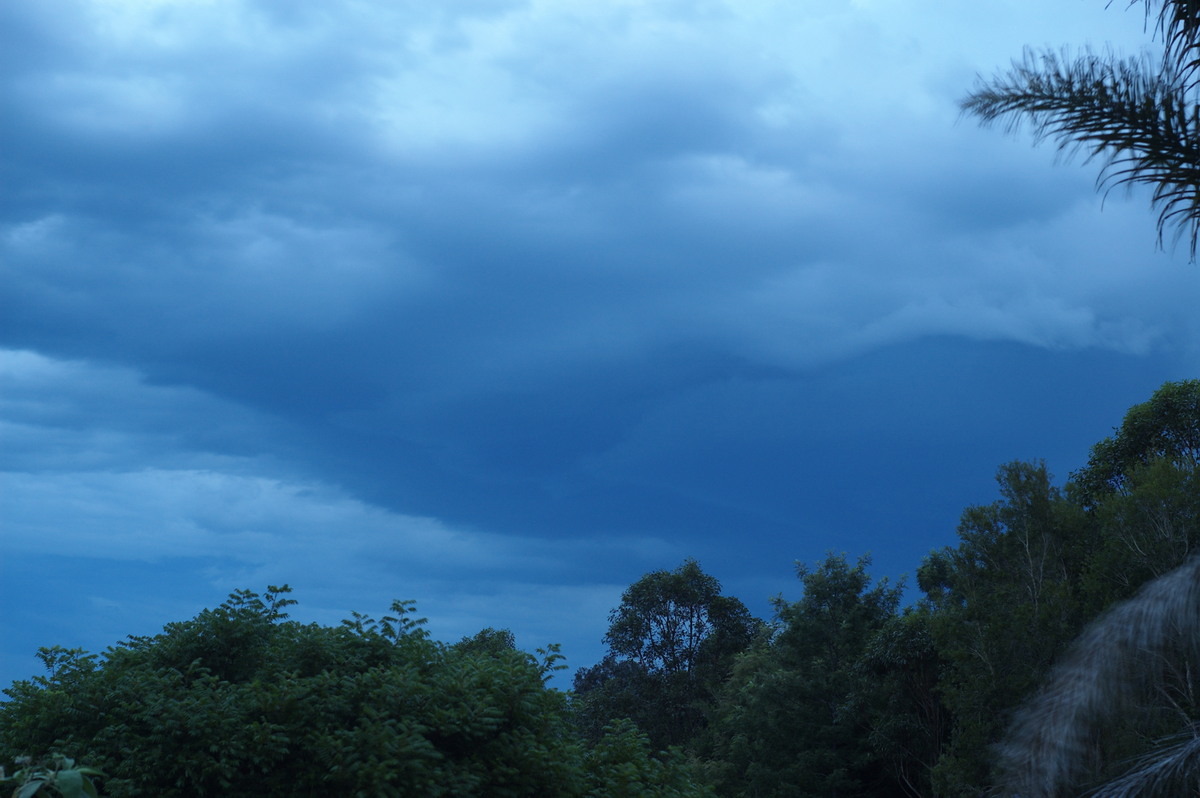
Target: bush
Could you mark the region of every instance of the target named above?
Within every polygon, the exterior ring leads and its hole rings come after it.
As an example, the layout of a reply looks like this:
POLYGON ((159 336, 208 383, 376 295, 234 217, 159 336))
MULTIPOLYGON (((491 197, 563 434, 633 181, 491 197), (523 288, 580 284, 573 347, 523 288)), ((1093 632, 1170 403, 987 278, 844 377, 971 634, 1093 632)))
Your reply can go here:
POLYGON ((240 590, 219 607, 167 627, 156 637, 133 637, 98 656, 58 647, 39 652, 49 675, 14 683, 0 709, 0 755, 9 761, 31 750, 58 752, 106 771, 105 792, 114 796, 227 795, 284 796, 315 794, 410 796, 601 796, 622 794, 618 786, 636 777, 643 795, 704 795, 678 759, 652 757, 644 740, 621 728, 589 750, 570 724, 565 695, 544 684, 561 657, 553 647, 538 658, 507 646, 448 646, 431 640, 405 601, 393 604, 393 615, 377 621, 357 614, 337 628, 287 621, 288 589, 271 587, 262 595, 240 590))

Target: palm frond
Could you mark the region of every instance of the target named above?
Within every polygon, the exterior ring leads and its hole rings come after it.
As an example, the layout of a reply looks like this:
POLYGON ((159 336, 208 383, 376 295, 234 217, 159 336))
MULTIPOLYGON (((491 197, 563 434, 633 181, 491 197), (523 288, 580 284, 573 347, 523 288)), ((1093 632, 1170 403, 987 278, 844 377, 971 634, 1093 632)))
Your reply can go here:
MULTIPOLYGON (((1087 776, 1095 766, 1095 732, 1135 702, 1159 689, 1162 670, 1153 664, 1175 646, 1194 644, 1200 639, 1200 555, 1143 587, 1133 598, 1114 607, 1088 628, 1053 672, 1047 685, 1019 712, 999 753, 1004 779, 1001 794, 1026 798, 1053 798, 1064 794, 1087 776)), ((1190 748, 1181 747, 1173 762, 1190 762, 1190 748)))
POLYGON ((1105 160, 1098 183, 1105 191, 1119 185, 1147 184, 1153 188, 1152 203, 1159 211, 1158 227, 1160 245, 1166 228, 1173 227, 1190 238, 1190 253, 1194 260, 1200 236, 1200 103, 1186 90, 1178 71, 1152 63, 1148 57, 1125 59, 1088 53, 1075 57, 1027 50, 1022 61, 1014 62, 1010 70, 981 85, 962 102, 963 109, 988 124, 1005 119, 1010 132, 1029 120, 1036 139, 1054 139, 1063 152, 1085 151, 1087 159, 1101 158, 1105 160))
POLYGON ((1176 65, 1189 88, 1194 87, 1196 82, 1188 76, 1200 72, 1200 0, 1131 0, 1130 7, 1140 2, 1145 5, 1148 19, 1157 10, 1156 35, 1161 37, 1166 49, 1165 58, 1176 65))
POLYGON ((1184 795, 1200 781, 1200 736, 1197 729, 1191 729, 1184 733, 1163 741, 1152 751, 1134 762, 1134 766, 1122 776, 1088 793, 1089 798, 1142 798, 1153 795, 1184 795))

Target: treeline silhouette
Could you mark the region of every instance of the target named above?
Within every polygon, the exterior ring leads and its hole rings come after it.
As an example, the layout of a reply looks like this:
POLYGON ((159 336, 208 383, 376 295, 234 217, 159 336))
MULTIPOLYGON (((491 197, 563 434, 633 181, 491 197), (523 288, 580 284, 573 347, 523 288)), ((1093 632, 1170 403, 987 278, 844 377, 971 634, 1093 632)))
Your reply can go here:
POLYGON ((796 602, 775 599, 772 619, 757 619, 694 560, 646 575, 628 588, 609 618, 605 659, 576 673, 571 692, 547 686, 562 657, 554 646, 531 655, 516 649, 511 632, 489 628, 451 645, 432 641, 405 601, 379 621, 356 614, 340 626, 303 625, 287 618, 288 588, 236 592, 221 606, 150 637, 131 638, 99 655, 57 647, 40 650, 48 674, 12 684, 0 709, 0 760, 34 756, 16 776, 16 792, 32 796, 37 785, 82 784, 66 761, 98 769, 107 795, 686 796, 946 796, 1185 795, 1200 783, 1200 591, 1200 380, 1166 383, 1093 448, 1086 465, 1057 486, 1043 463, 1015 462, 999 467, 997 500, 964 510, 956 544, 931 552, 916 570, 917 597, 903 603, 902 587, 869 575, 870 558, 835 554, 797 569, 803 592, 796 602))
POLYGON ((1195 585, 1200 566, 1191 556, 1200 545, 1200 380, 1166 383, 1147 402, 1133 407, 1115 433, 1094 446, 1087 464, 1059 488, 1042 463, 1015 462, 999 467, 999 499, 963 512, 956 545, 931 552, 917 570, 918 599, 902 608, 900 588, 868 575, 869 559, 835 554, 798 572, 804 593, 796 603, 776 599, 773 619, 758 622, 690 560, 675 571, 649 574, 625 593, 606 638, 611 652, 601 663, 576 674, 574 699, 584 730, 595 737, 612 718, 629 717, 660 747, 680 745, 721 796, 1014 796, 1194 794, 1200 779, 1199 677, 1200 607, 1195 585))

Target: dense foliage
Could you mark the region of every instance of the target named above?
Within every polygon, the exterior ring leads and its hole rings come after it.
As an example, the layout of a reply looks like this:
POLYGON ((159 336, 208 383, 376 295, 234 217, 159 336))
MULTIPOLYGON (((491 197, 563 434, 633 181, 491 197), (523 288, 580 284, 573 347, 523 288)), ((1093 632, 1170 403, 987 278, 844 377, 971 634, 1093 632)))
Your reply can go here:
POLYGON ((720 785, 724 794, 766 796, 887 795, 882 767, 870 748, 871 712, 878 698, 868 676, 860 666, 868 642, 883 628, 898 606, 900 590, 882 583, 871 588, 866 557, 851 567, 842 556, 830 556, 813 570, 799 565, 798 572, 804 587, 803 597, 792 604, 777 598, 775 623, 737 664, 724 692, 713 736, 720 785))
MULTIPOLYGON (((804 590, 798 602, 775 601, 775 615, 720 672, 722 682, 700 694, 666 690, 652 682, 642 652, 657 649, 652 625, 637 626, 644 648, 626 640, 629 616, 664 605, 647 600, 670 574, 658 571, 631 588, 610 621, 610 658, 576 676, 576 697, 593 729, 607 719, 627 717, 659 734, 673 712, 703 718, 695 733, 678 740, 703 766, 718 794, 732 796, 977 796, 991 793, 1008 780, 1022 788, 1000 794, 1040 795, 1011 771, 1052 747, 1039 735, 1056 713, 1080 725, 1072 734, 1059 727, 1057 738, 1080 740, 1074 752, 1059 752, 1053 764, 1066 774, 1052 795, 1075 795, 1089 786, 1134 784, 1138 773, 1149 773, 1176 796, 1182 782, 1200 786, 1200 772, 1180 772, 1184 757, 1200 757, 1194 729, 1200 728, 1200 661, 1179 629, 1200 640, 1200 594, 1173 589, 1200 573, 1200 481, 1200 379, 1165 384, 1149 401, 1132 408, 1114 435, 1096 444, 1086 466, 1059 488, 1042 463, 1015 462, 999 467, 997 501, 963 511, 956 544, 931 552, 916 573, 921 596, 902 608, 900 588, 870 579, 865 556, 852 565, 843 554, 797 570, 804 590), (1088 684, 1092 702, 1081 709, 1069 703, 1076 685, 1088 684), (1109 694, 1124 696, 1118 712, 1101 707, 1109 694), (1071 643, 1103 615, 1074 648, 1071 643)), ((672 576, 701 584, 710 578, 689 562, 672 576)))
POLYGON ((77 650, 45 649, 40 653, 49 675, 12 685, 0 716, 0 752, 10 761, 27 752, 57 751, 105 771, 104 793, 115 796, 296 795, 447 796, 471 795, 550 796, 703 795, 677 755, 652 756, 644 735, 629 723, 613 723, 589 747, 572 731, 564 694, 546 687, 545 679, 560 657, 553 649, 538 659, 513 649, 511 635, 488 629, 451 647, 431 641, 401 602, 393 606, 394 615, 377 621, 358 615, 336 628, 300 624, 286 619, 287 588, 271 588, 262 596, 242 590, 216 609, 168 627, 156 637, 133 638, 98 657, 77 650))
MULTIPOLYGON (((1200 787, 1200 682, 1200 379, 1165 384, 1092 449, 1086 465, 1059 487, 1042 463, 1011 462, 998 468, 998 499, 963 511, 957 543, 931 552, 917 570, 918 595, 905 606, 900 586, 870 577, 868 558, 831 554, 814 565, 797 565, 802 594, 796 602, 777 598, 770 622, 757 620, 694 561, 648 574, 629 587, 609 618, 608 657, 576 674, 572 695, 546 687, 558 651, 520 652, 510 632, 488 628, 451 646, 432 641, 402 602, 378 622, 359 615, 332 629, 287 620, 287 588, 235 593, 226 603, 152 637, 130 639, 99 656, 58 648, 41 650, 48 675, 14 684, 0 712, 0 757, 56 754, 104 772, 103 791, 110 795, 273 795, 827 796, 939 796, 1180 795, 1200 787)), ((51 769, 36 771, 49 792, 51 769)))
POLYGON ((697 753, 713 712, 717 692, 731 670, 735 656, 749 645, 761 625, 738 599, 721 595, 721 586, 715 578, 703 572, 695 560, 688 560, 676 570, 651 572, 625 591, 621 605, 612 612, 606 640, 611 652, 596 667, 580 669, 575 678, 575 706, 580 726, 594 738, 614 716, 634 720, 656 747, 681 746, 697 753))

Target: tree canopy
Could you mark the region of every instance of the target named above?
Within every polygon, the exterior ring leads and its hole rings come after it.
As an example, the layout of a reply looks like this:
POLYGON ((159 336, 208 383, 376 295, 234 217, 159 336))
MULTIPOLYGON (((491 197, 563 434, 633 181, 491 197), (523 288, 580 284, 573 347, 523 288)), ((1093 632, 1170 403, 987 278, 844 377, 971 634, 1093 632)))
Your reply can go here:
POLYGON ((451 647, 431 640, 404 601, 393 605, 393 614, 376 620, 357 614, 337 628, 288 621, 284 608, 292 603, 285 586, 260 594, 238 590, 222 606, 166 627, 159 636, 131 638, 99 656, 60 648, 41 650, 49 675, 13 684, 0 711, 0 753, 11 762, 23 754, 55 751, 105 772, 104 791, 111 796, 304 795, 469 796, 701 796, 707 794, 676 755, 653 755, 645 736, 630 724, 610 724, 590 747, 574 732, 564 695, 544 684, 561 657, 551 648, 537 658, 514 649, 510 634, 490 629, 451 647))
POLYGON ((998 468, 996 500, 963 510, 955 543, 931 551, 917 570, 918 595, 903 604, 900 585, 870 576, 870 558, 833 554, 795 568, 802 592, 796 600, 774 599, 774 618, 762 623, 693 560, 647 574, 629 586, 609 618, 606 658, 576 673, 572 695, 547 686, 562 657, 553 645, 532 655, 518 649, 511 631, 489 627, 449 645, 433 641, 406 601, 378 620, 357 614, 334 628, 290 621, 288 588, 234 592, 226 602, 152 636, 131 638, 98 655, 55 647, 40 650, 47 674, 11 685, 0 711, 0 758, 6 766, 24 756, 15 787, 22 796, 95 781, 111 796, 350 794, 400 796, 651 796, 977 798, 986 795, 1179 795, 1199 785, 1200 607, 1196 580, 1200 570, 1200 380, 1166 383, 1093 448, 1086 465, 1059 486, 1042 462, 1012 462, 998 468))
POLYGON ((673 571, 660 570, 645 575, 625 591, 620 605, 612 611, 606 639, 610 653, 595 667, 582 669, 575 677, 576 706, 584 723, 595 733, 614 717, 632 719, 658 746, 694 746, 707 725, 716 691, 732 667, 734 657, 749 645, 760 625, 739 599, 722 595, 719 580, 704 572, 695 560, 689 559, 673 571))

